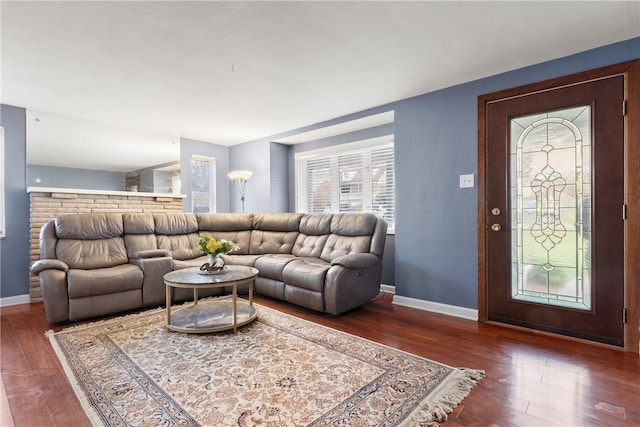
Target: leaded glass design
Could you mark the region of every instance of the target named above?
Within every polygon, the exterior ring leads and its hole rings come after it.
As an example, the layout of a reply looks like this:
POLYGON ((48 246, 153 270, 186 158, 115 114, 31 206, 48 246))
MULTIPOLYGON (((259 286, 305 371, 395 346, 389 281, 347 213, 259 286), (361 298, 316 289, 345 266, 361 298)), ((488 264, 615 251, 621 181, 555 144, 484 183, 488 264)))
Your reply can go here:
POLYGON ((510 178, 511 200, 512 265, 511 295, 513 299, 591 311, 591 106, 582 106, 562 110, 513 118, 510 123, 510 178))

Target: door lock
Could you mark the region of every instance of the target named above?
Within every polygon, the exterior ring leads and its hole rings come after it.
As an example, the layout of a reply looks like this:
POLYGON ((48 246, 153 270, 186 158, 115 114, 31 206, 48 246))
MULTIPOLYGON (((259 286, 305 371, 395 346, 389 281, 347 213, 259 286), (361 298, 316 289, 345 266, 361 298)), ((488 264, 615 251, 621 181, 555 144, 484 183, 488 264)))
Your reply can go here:
POLYGON ((500 215, 501 211, 499 208, 495 207, 491 210, 492 215, 496 216, 500 215))
POLYGON ((501 226, 501 225, 496 223, 491 225, 491 230, 495 232, 496 232, 500 231, 502 227, 501 226))

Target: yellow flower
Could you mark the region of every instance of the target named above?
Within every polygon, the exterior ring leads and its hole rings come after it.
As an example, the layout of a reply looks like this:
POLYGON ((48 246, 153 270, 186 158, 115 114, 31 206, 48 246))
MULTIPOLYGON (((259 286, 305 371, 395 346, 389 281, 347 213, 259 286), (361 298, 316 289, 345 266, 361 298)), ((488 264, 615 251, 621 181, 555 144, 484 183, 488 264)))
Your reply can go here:
POLYGON ((197 242, 200 249, 206 254, 210 254, 214 255, 221 254, 225 254, 238 249, 240 247, 233 242, 222 239, 219 241, 212 237, 207 235, 201 234, 197 242))
POLYGON ((216 253, 218 249, 222 246, 219 242, 214 239, 210 239, 206 246, 209 252, 212 253, 216 253))

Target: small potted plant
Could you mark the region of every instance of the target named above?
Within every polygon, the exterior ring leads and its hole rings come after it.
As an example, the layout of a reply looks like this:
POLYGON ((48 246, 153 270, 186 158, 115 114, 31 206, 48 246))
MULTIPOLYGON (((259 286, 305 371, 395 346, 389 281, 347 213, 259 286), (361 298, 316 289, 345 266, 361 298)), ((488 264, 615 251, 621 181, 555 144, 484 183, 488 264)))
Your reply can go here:
POLYGON ((204 253, 208 255, 208 262, 201 267, 201 270, 214 271, 219 271, 224 269, 224 261, 220 255, 222 254, 226 254, 235 250, 239 249, 239 246, 232 241, 223 239, 217 240, 211 236, 203 234, 200 234, 198 241, 198 246, 204 253))

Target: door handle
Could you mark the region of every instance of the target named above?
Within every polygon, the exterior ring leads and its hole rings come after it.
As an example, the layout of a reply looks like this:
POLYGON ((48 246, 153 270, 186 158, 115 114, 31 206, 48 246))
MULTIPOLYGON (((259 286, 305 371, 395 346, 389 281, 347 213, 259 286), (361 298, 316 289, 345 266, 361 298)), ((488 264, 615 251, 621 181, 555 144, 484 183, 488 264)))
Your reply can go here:
POLYGON ((500 231, 502 227, 501 226, 500 224, 495 223, 491 225, 491 230, 495 232, 496 232, 500 231))

